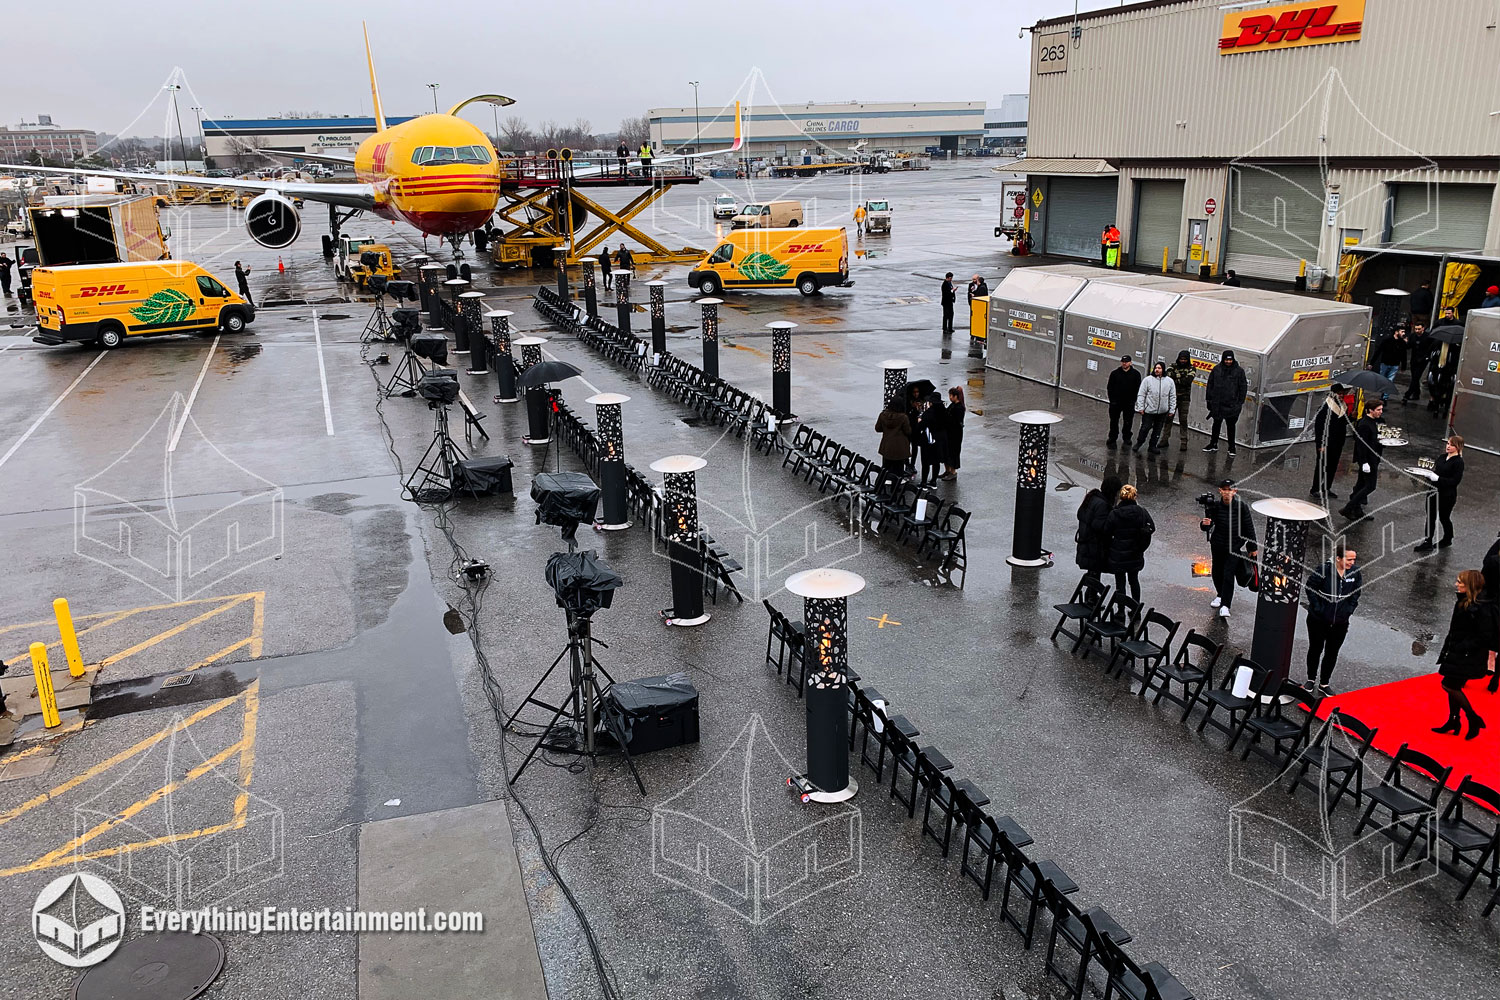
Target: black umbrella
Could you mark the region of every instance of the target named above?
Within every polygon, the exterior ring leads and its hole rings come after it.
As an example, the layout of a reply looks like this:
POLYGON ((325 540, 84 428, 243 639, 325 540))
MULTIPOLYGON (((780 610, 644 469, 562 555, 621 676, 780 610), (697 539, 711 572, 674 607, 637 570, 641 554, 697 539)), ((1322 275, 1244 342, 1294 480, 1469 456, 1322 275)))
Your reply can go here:
POLYGON ((1427 334, 1435 342, 1450 344, 1459 344, 1463 342, 1465 331, 1464 326, 1457 324, 1444 324, 1436 327, 1427 334))
POLYGON ((1397 387, 1393 381, 1382 376, 1376 371, 1362 370, 1334 374, 1332 381, 1366 391, 1379 392, 1388 394, 1395 391, 1397 387))
POLYGON ((582 375, 581 370, 572 364, 555 360, 545 360, 528 368, 517 380, 517 385, 522 388, 532 388, 582 375))
POLYGON ((925 379, 916 380, 908 382, 905 391, 909 399, 913 389, 918 390, 918 399, 925 399, 935 391, 935 385, 931 380, 925 379))

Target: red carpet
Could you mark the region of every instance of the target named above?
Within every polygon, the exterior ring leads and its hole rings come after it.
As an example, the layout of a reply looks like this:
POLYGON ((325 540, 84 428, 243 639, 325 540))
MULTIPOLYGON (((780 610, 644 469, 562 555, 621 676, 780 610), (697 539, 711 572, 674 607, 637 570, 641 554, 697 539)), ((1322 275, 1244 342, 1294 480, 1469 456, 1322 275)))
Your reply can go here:
MULTIPOLYGON (((1404 742, 1453 769, 1447 787, 1456 788, 1467 774, 1492 787, 1500 788, 1500 694, 1490 694, 1485 687, 1487 680, 1473 681, 1464 689, 1475 709, 1489 725, 1473 740, 1430 732, 1432 727, 1443 724, 1448 715, 1448 703, 1437 673, 1349 692, 1323 700, 1318 714, 1323 718, 1334 708, 1349 713, 1377 730, 1374 748, 1393 758, 1404 742)), ((1383 772, 1381 765, 1372 761, 1370 770, 1383 772)))

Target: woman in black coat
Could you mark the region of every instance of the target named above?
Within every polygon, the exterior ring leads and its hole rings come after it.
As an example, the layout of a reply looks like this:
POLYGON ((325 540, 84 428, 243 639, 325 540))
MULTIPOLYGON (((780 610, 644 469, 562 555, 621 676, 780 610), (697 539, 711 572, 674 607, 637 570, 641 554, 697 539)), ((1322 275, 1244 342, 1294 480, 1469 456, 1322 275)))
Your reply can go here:
POLYGON ((1148 512, 1137 503, 1137 488, 1127 483, 1119 489, 1119 501, 1108 516, 1107 525, 1109 535, 1108 550, 1108 568, 1115 576, 1117 593, 1124 592, 1128 586, 1130 595, 1135 601, 1140 601, 1141 591, 1138 574, 1144 567, 1144 556, 1156 527, 1148 512))
POLYGON ((915 426, 917 444, 921 461, 921 485, 937 484, 946 452, 946 411, 940 395, 933 393, 921 405, 915 426))
POLYGON ((1079 568, 1085 571, 1085 575, 1097 581, 1108 568, 1108 550, 1109 546, 1108 517, 1120 490, 1121 482, 1116 476, 1109 476, 1104 479, 1100 487, 1089 491, 1084 498, 1077 512, 1078 528, 1075 535, 1076 547, 1076 562, 1079 568))
POLYGON ((1448 697, 1450 710, 1448 722, 1432 731, 1441 734, 1458 734, 1460 727, 1460 715, 1467 717, 1468 729, 1464 738, 1471 740, 1487 725, 1474 709, 1463 689, 1468 682, 1484 677, 1487 672, 1494 669, 1500 645, 1500 610, 1495 603, 1483 597, 1483 575, 1478 570, 1463 570, 1455 581, 1456 601, 1448 632, 1438 657, 1441 684, 1448 697))
POLYGON ((956 480, 961 463, 961 455, 966 409, 962 387, 954 386, 948 390, 949 403, 945 411, 946 439, 946 449, 945 462, 947 469, 942 478, 949 481, 956 480))

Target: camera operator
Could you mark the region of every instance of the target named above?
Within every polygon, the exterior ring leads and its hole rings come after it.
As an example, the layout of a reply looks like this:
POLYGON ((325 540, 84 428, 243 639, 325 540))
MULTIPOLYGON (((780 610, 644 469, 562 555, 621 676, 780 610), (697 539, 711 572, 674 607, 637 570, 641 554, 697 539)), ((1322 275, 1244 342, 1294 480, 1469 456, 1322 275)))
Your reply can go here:
POLYGON ((1226 478, 1219 485, 1217 494, 1204 494, 1196 499, 1205 509, 1200 525, 1209 538, 1212 562, 1212 576, 1217 594, 1211 604, 1222 618, 1230 617, 1236 581, 1236 570, 1242 560, 1255 558, 1258 546, 1251 509, 1239 496, 1234 481, 1226 478))

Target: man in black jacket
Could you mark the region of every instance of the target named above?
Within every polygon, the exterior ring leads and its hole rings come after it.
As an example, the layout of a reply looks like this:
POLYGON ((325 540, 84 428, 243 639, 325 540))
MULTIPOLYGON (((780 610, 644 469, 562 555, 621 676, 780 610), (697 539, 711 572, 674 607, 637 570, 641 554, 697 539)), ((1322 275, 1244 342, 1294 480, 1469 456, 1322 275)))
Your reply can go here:
POLYGON ((1425 324, 1430 321, 1435 299, 1430 279, 1422 282, 1418 290, 1412 293, 1410 304, 1410 309, 1413 319, 1419 319, 1425 324))
POLYGON ((1354 429, 1354 463, 1359 475, 1348 503, 1338 512, 1350 520, 1362 520, 1366 515, 1363 507, 1376 487, 1383 451, 1379 430, 1383 415, 1384 401, 1376 400, 1373 405, 1367 406, 1364 416, 1358 421, 1354 429))
POLYGON ((1136 401, 1143 375, 1134 368, 1131 356, 1123 355, 1119 367, 1110 374, 1107 384, 1107 395, 1109 406, 1109 432, 1106 444, 1111 448, 1116 447, 1118 429, 1123 417, 1124 439, 1128 448, 1132 437, 1136 401))
POLYGON ((1217 452, 1221 427, 1227 423, 1227 439, 1228 453, 1232 456, 1236 454, 1235 427, 1248 391, 1248 380, 1242 368, 1238 365, 1233 350, 1225 350, 1221 356, 1221 362, 1213 368, 1207 380, 1205 391, 1205 400, 1212 423, 1211 440, 1203 450, 1208 453, 1217 452))
POLYGON ((1325 696, 1332 693, 1329 684, 1342 645, 1347 635, 1350 620, 1359 602, 1362 584, 1362 573, 1355 566, 1358 554, 1354 549, 1339 545, 1334 559, 1323 565, 1306 581, 1308 611, 1306 623, 1309 645, 1306 660, 1307 674, 1306 689, 1312 691, 1316 682, 1325 696))
POLYGON ((1436 488, 1427 499, 1427 531, 1425 541, 1414 548, 1418 552, 1428 552, 1436 548, 1451 547, 1453 534, 1451 514, 1456 502, 1457 490, 1464 473, 1464 461, 1462 454, 1464 439, 1457 434, 1449 436, 1445 444, 1445 455, 1435 463, 1432 473, 1432 479, 1436 488), (1443 529, 1442 539, 1434 546, 1435 525, 1440 519, 1443 529))
POLYGON ((1200 526, 1208 536, 1212 560, 1212 577, 1217 595, 1211 603, 1221 617, 1228 618, 1236 584, 1236 567, 1241 559, 1255 559, 1258 546, 1251 508, 1238 495, 1234 480, 1226 479, 1219 484, 1218 498, 1207 503, 1200 526))
POLYGON ((1335 480, 1337 467, 1345 444, 1348 428, 1347 408, 1344 399, 1345 387, 1334 382, 1329 388, 1327 396, 1314 418, 1314 435, 1316 447, 1312 485, 1308 495, 1319 499, 1339 497, 1332 487, 1335 480))
POLYGON ((1414 317, 1411 331, 1409 353, 1411 378, 1409 386, 1403 397, 1404 402, 1420 399, 1420 386, 1423 373, 1432 355, 1435 345, 1428 334, 1426 320, 1414 317))
POLYGON ((947 272, 941 286, 942 329, 943 334, 950 334, 954 332, 954 310, 956 298, 956 288, 953 278, 953 272, 947 272))

